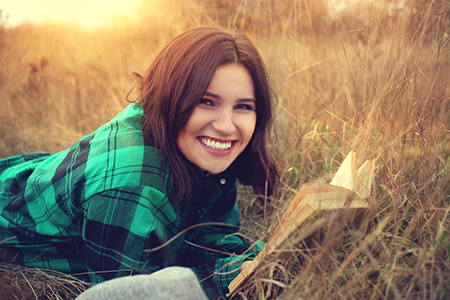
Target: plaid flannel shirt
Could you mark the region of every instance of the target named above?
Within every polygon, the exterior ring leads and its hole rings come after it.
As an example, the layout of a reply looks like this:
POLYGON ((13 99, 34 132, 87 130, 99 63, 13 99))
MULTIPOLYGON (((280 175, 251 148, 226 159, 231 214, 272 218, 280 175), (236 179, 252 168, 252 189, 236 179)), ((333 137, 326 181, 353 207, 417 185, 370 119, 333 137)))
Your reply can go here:
POLYGON ((227 287, 239 272, 240 266, 245 259, 256 255, 249 245, 234 234, 240 225, 236 204, 236 179, 226 172, 218 175, 207 176, 198 171, 202 186, 198 193, 199 205, 180 211, 173 207, 167 196, 168 171, 161 161, 158 150, 150 145, 144 138, 141 129, 142 110, 133 104, 123 110, 117 117, 94 132, 82 138, 69 149, 55 154, 35 153, 16 156, 0 160, 0 260, 32 267, 51 269, 75 275, 95 283, 121 276, 150 273, 168 266, 179 265, 192 268, 201 280, 204 290, 210 298, 216 298, 218 291, 223 297, 228 291, 227 287), (195 224, 213 222, 227 225, 199 226, 187 231, 182 231, 195 224), (154 251, 146 251, 162 245, 167 242, 166 246, 154 251))

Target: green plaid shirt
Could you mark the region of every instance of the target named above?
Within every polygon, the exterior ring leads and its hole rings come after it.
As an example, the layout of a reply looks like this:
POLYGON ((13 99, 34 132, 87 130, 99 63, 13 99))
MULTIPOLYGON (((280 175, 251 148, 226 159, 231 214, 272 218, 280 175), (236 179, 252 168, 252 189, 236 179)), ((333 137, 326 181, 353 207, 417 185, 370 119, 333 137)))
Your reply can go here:
POLYGON ((69 149, 55 154, 33 153, 8 158, 0 160, 0 260, 32 267, 51 269, 79 276, 96 283, 117 277, 135 274, 151 273, 168 266, 180 265, 192 268, 202 282, 205 291, 212 299, 218 291, 223 297, 228 291, 227 286, 238 273, 240 266, 245 259, 256 255, 249 245, 234 234, 238 230, 239 220, 236 204, 236 179, 226 172, 209 177, 198 171, 202 186, 198 193, 199 204, 182 211, 174 209, 167 196, 168 171, 161 161, 158 150, 143 138, 141 127, 142 111, 132 103, 111 121, 78 141, 69 149), (184 232, 183 230, 195 224, 211 222, 230 224, 201 226, 184 232), (146 251, 169 242, 166 246, 156 251, 146 251))

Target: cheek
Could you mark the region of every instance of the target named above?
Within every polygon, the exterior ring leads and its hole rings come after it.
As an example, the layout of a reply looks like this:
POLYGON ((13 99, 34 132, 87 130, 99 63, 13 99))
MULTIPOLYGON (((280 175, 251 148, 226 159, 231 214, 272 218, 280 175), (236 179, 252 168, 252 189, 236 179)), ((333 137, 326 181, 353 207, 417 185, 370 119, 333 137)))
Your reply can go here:
POLYGON ((185 132, 186 128, 182 128, 184 129, 178 134, 176 141, 176 145, 178 149, 185 157, 189 155, 188 154, 187 152, 190 147, 189 148, 188 139, 188 135, 186 131, 185 132))
POLYGON ((242 128, 243 136, 246 142, 248 143, 251 139, 255 131, 256 125, 256 114, 253 118, 250 118, 243 124, 242 128))
POLYGON ((183 146, 183 134, 184 133, 180 132, 176 140, 176 145, 179 151, 181 151, 184 155, 183 146))
POLYGON ((255 113, 251 121, 250 122, 250 127, 248 127, 252 129, 250 130, 249 130, 251 137, 254 133, 256 128, 256 122, 257 120, 256 113, 255 113))
POLYGON ((202 128, 206 126, 207 123, 211 121, 211 114, 212 113, 207 110, 203 110, 198 107, 196 107, 184 125, 183 129, 181 130, 180 134, 184 132, 184 136, 195 134, 199 132, 202 128))

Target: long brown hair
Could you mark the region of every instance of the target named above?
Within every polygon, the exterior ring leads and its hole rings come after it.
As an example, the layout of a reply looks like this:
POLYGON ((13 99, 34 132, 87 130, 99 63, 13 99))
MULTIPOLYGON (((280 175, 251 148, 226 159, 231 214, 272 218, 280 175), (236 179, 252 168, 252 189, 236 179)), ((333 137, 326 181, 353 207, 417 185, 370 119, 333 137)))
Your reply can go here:
POLYGON ((140 104, 143 108, 145 115, 142 126, 144 133, 153 138, 156 147, 160 150, 164 160, 168 163, 171 177, 170 199, 177 206, 184 207, 194 202, 195 191, 199 181, 195 171, 190 163, 183 156, 176 145, 176 138, 188 120, 194 110, 204 95, 215 71, 219 65, 231 63, 238 63, 247 68, 252 77, 255 91, 257 120, 255 130, 251 140, 246 148, 230 167, 239 181, 247 185, 251 185, 257 195, 272 195, 275 191, 278 179, 278 173, 275 163, 268 153, 266 147, 266 141, 269 131, 269 127, 272 122, 273 106, 271 102, 271 92, 265 67, 260 55, 252 43, 245 35, 231 32, 219 27, 201 27, 191 29, 179 35, 160 51, 140 82, 141 91, 140 104))

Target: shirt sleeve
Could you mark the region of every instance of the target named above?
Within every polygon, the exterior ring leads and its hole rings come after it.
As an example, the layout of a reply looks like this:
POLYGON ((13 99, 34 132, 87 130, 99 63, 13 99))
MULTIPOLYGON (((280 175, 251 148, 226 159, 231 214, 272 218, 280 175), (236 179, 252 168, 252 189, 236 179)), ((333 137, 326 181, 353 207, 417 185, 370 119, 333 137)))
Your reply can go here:
POLYGON ((216 289, 221 297, 226 298, 225 295, 229 293, 228 286, 231 282, 240 272, 240 268, 243 262, 247 260, 252 259, 261 251, 263 246, 261 241, 254 243, 245 242, 237 233, 240 225, 237 207, 235 204, 232 210, 210 221, 227 225, 221 226, 217 225, 211 226, 203 226, 197 240, 198 246, 192 246, 198 249, 196 255, 203 252, 204 261, 197 266, 197 273, 205 291, 210 299, 217 299, 216 289), (200 248, 199 245, 205 245, 200 248))
POLYGON ((82 236, 86 251, 87 268, 91 282, 98 283, 114 278, 136 274, 149 274, 172 265, 180 265, 189 266, 197 275, 206 293, 210 299, 216 299, 221 296, 225 298, 228 291, 228 286, 235 277, 239 274, 241 265, 245 260, 253 258, 261 249, 261 245, 252 245, 236 235, 240 225, 236 204, 229 209, 218 209, 219 213, 212 213, 210 218, 202 219, 199 223, 212 222, 223 224, 219 226, 199 226, 195 239, 187 239, 187 236, 179 238, 168 246, 156 251, 143 251, 155 248, 163 244, 179 233, 180 220, 176 212, 163 193, 153 188, 144 186, 129 188, 119 188, 103 191, 94 195, 82 204, 84 213, 82 236), (187 247, 185 238, 192 244, 187 247))
POLYGON ((167 266, 163 251, 150 252, 142 251, 160 245, 164 238, 166 230, 170 228, 176 216, 170 213, 172 208, 165 199, 165 195, 157 190, 149 187, 136 187, 107 190, 96 194, 83 203, 84 215, 82 235, 86 251, 87 267, 91 282, 97 283, 117 277, 141 274, 151 273, 167 266), (155 210, 159 210, 160 214, 155 214, 155 210))

